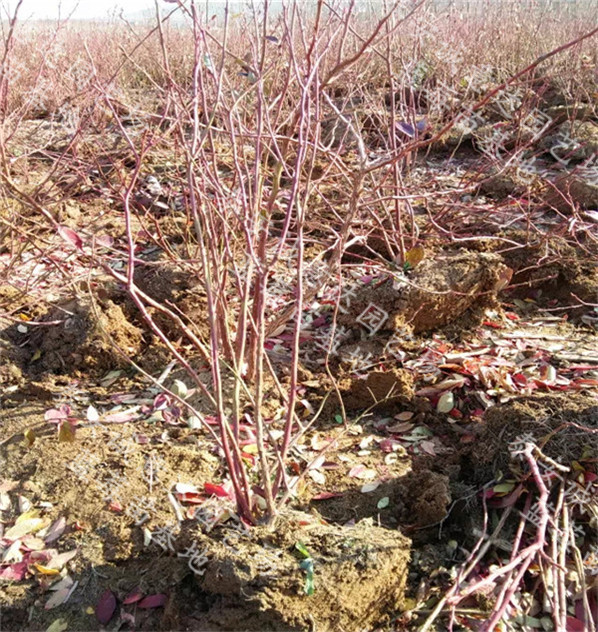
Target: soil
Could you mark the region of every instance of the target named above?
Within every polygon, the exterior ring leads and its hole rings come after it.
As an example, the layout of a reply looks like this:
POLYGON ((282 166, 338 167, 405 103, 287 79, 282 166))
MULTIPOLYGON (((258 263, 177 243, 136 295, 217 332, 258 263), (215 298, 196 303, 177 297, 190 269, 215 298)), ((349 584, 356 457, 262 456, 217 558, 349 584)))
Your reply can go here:
POLYGON ((242 617, 245 630, 278 630, 299 631, 314 627, 321 630, 362 629, 381 623, 379 612, 391 613, 401 607, 409 559, 410 541, 398 532, 374 526, 371 521, 363 521, 350 528, 323 523, 308 514, 289 512, 282 515, 272 527, 255 529, 250 540, 240 542, 233 548, 208 543, 212 556, 199 580, 200 587, 215 598, 206 613, 195 618, 193 629, 236 630, 242 617), (305 599, 305 579, 299 568, 301 558, 296 549, 297 542, 305 547, 313 560, 315 592, 310 599, 305 599), (240 612, 238 597, 240 591, 246 596, 240 612))
MULTIPOLYGON (((414 164, 409 198, 452 189, 440 202, 418 199, 410 230, 421 231, 422 259, 401 267, 380 233, 393 225, 374 225, 365 211, 351 225, 356 237, 364 237, 343 255, 343 280, 352 291, 336 320, 346 333, 327 360, 319 336, 331 327, 334 300, 323 289, 305 309, 308 319, 301 331, 297 415, 307 430, 289 452, 287 475, 297 481, 288 503, 272 525, 244 525, 226 488, 223 460, 208 430, 196 426, 181 402, 165 401, 157 379, 216 424, 213 407, 179 364, 121 284, 98 269, 94 278, 49 230, 36 233, 39 243, 55 249, 40 263, 25 249, 14 272, 8 232, 0 234, 0 256, 8 262, 0 284, 0 574, 8 571, 25 555, 28 567, 22 578, 0 578, 0 630, 180 630, 399 631, 415 629, 434 606, 474 546, 484 522, 481 491, 503 481, 527 479, 511 448, 523 435, 533 440, 547 458, 596 476, 595 433, 598 428, 598 367, 596 360, 598 253, 591 222, 575 233, 579 210, 593 208, 567 176, 568 211, 540 188, 523 186, 514 172, 484 169, 470 167, 479 150, 474 137, 455 136, 458 130, 438 146, 452 155, 441 165, 426 157, 414 164), (20 551, 8 551, 6 532, 28 519, 42 521, 22 538, 20 551), (44 566, 46 544, 54 553, 76 552, 59 570, 44 566), (57 577, 75 587, 55 608, 50 601, 57 577), (47 264, 60 254, 72 275, 67 283, 47 264), (533 206, 538 226, 522 223, 518 203, 533 206), (479 214, 483 235, 463 219, 463 208, 479 214), (115 612, 103 624, 99 604, 114 598, 115 612), (457 218, 449 228, 438 228, 444 217, 457 218), (47 542, 48 532, 59 523, 59 535, 47 542), (381 319, 369 327, 372 305, 381 319), (313 568, 313 595, 307 593, 313 568)), ((189 252, 188 217, 168 211, 151 215, 151 204, 133 220, 138 242, 135 284, 153 303, 146 311, 206 386, 210 383, 211 359, 190 344, 193 336, 210 348, 205 285, 189 252), (160 238, 143 237, 150 226, 160 238)), ((45 193, 55 219, 85 237, 110 236, 124 252, 122 208, 98 197, 98 185, 72 182, 71 199, 52 205, 58 183, 45 193)), ((276 379, 266 371, 262 414, 272 436, 281 430, 288 403, 276 384, 289 388, 292 327, 286 322, 265 342, 276 379)), ((279 262, 266 310, 271 321, 296 298, 289 263, 279 262)), ((308 261, 327 252, 320 241, 330 226, 340 230, 339 213, 326 207, 306 230, 308 261)), ((96 178, 108 182, 116 169, 133 168, 129 156, 117 155, 96 178)), ((557 85, 541 95, 546 107, 571 109, 557 85)), ((165 177, 171 170, 157 153, 147 156, 153 172, 165 177)), ((370 111, 365 122, 379 143, 379 115, 370 111)), ((243 395, 243 417, 250 431, 256 411, 243 395)), ((113 249, 110 264, 122 272, 127 263, 113 249)), ((232 393, 235 382, 228 373, 221 382, 224 394, 232 393)), ((347 131, 337 126, 326 131, 336 144, 347 131)), ((329 198, 345 203, 346 191, 336 185, 329 198)), ((30 156, 31 168, 44 172, 47 160, 30 156)), ((256 470, 248 468, 256 498, 261 497, 256 470)), ((595 124, 585 124, 579 132, 595 138, 595 124)), ((229 299, 234 305, 239 295, 229 277, 229 299)), ((33 174, 22 166, 23 182, 33 174)), ((548 190, 563 188, 558 178, 548 190)), ((474 604, 484 616, 482 598, 474 604)), ((23 222, 36 215, 23 211, 23 222)))
POLYGON ((439 254, 424 260, 406 277, 390 278, 374 287, 362 289, 351 299, 350 310, 339 317, 339 324, 353 324, 372 304, 388 313, 388 319, 382 327, 387 330, 394 331, 407 324, 416 333, 432 330, 448 324, 458 319, 470 308, 494 302, 501 280, 507 272, 499 257, 490 254, 466 252, 439 254))
POLYGON ((490 409, 485 416, 485 423, 477 444, 472 454, 474 460, 473 468, 481 479, 490 472, 508 471, 511 460, 509 446, 522 437, 534 442, 544 454, 554 460, 565 463, 592 458, 596 442, 593 436, 598 428, 598 403, 595 397, 579 394, 542 394, 517 399, 490 409))

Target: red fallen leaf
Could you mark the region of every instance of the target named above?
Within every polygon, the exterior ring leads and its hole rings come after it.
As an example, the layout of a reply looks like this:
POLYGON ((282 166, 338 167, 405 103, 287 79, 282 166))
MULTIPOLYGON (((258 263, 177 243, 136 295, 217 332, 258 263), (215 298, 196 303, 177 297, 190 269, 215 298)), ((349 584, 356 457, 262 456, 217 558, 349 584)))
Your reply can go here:
POLYGON ((455 408, 453 408, 449 413, 450 416, 457 419, 461 419, 465 416, 464 415, 459 409, 455 408))
POLYGON ((15 563, 0 569, 0 579, 5 579, 9 581, 22 581, 25 577, 27 573, 28 565, 28 561, 20 561, 22 562, 15 563))
POLYGON ((137 419, 139 416, 139 412, 123 411, 108 415, 102 420, 107 423, 123 423, 137 419))
POLYGON ((398 441, 393 439, 384 439, 378 444, 381 451, 386 453, 390 453, 400 449, 398 448, 403 445, 398 441))
POLYGON ((510 320, 515 321, 520 320, 520 318, 516 313, 510 312, 504 312, 505 317, 509 319, 510 320))
POLYGON ((106 625, 111 619, 115 612, 117 603, 115 595, 111 590, 107 589, 101 596, 96 606, 95 612, 96 618, 102 625, 106 625))
POLYGON ((161 393, 156 396, 153 401, 153 410, 163 410, 170 405, 170 398, 167 394, 161 393))
POLYGON ((138 603, 138 607, 142 609, 147 609, 161 607, 165 605, 167 601, 167 595, 162 593, 163 594, 156 594, 148 596, 143 599, 138 603))
POLYGON ((490 327, 496 329, 502 329, 503 327, 501 324, 494 321, 488 320, 482 321, 482 325, 490 327))
POLYGON ((58 233, 64 240, 72 245, 78 249, 82 249, 83 245, 83 241, 76 232, 69 228, 65 226, 60 225, 58 228, 58 233))
POLYGON ((586 632, 587 628, 584 622, 576 618, 577 617, 567 616, 566 619, 566 632, 586 632))
POLYGON ((517 373, 512 375, 512 379, 513 381, 517 386, 524 387, 528 384, 528 380, 526 376, 521 373, 517 373))
POLYGON ((111 501, 108 506, 108 510, 115 512, 122 512, 123 508, 120 502, 116 501, 111 501))
POLYGON ((289 467, 290 467, 294 474, 298 475, 300 474, 302 470, 301 466, 298 462, 294 461, 290 461, 289 463, 289 467))
POLYGON ((204 483, 204 490, 207 494, 214 495, 221 497, 229 497, 228 492, 220 485, 208 483, 204 483))
POLYGON ((322 492, 312 497, 312 500, 324 500, 336 497, 339 497, 343 495, 340 493, 326 492, 322 492))
POLYGON ((127 595, 123 600, 123 605, 127 605, 138 602, 143 598, 143 594, 140 592, 139 587, 137 587, 127 595))
POLYGON ((583 387, 590 386, 598 386, 598 380, 594 379, 578 379, 573 381, 572 383, 576 386, 578 385, 583 387))
POLYGON ((584 482, 587 483, 596 481, 598 479, 598 475, 595 473, 589 471, 585 471, 584 474, 584 482))
POLYGON ((449 370, 453 372, 468 376, 473 376, 472 372, 463 366, 457 364, 448 363, 439 365, 439 368, 445 370, 449 370))
POLYGON ((48 564, 52 558, 59 554, 56 549, 46 549, 41 551, 32 551, 29 557, 28 563, 31 564, 36 563, 40 564, 44 566, 48 564))
POLYGON ((197 493, 187 492, 185 493, 178 493, 176 494, 180 502, 192 504, 201 504, 206 500, 203 496, 197 493))
POLYGON ((245 452, 242 451, 241 454, 243 460, 247 462, 250 466, 254 466, 256 462, 256 460, 254 456, 245 452))
POLYGON ((50 409, 45 412, 44 417, 47 422, 52 423, 59 423, 59 422, 67 419, 71 413, 71 407, 65 404, 58 409, 50 409))

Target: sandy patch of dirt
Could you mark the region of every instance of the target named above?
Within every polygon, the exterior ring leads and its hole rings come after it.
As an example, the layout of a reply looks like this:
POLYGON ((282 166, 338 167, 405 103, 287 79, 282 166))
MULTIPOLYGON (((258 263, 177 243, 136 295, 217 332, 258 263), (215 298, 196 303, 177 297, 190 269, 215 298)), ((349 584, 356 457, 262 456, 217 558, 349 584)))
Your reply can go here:
POLYGON ((308 514, 290 512, 279 517, 273 528, 256 528, 249 539, 238 541, 234 550, 212 541, 207 542, 210 559, 205 568, 206 572, 199 580, 200 587, 215 598, 206 613, 197 617, 197 629, 224 630, 238 630, 241 619, 245 630, 303 630, 313 628, 325 631, 341 630, 354 631, 368 629, 373 625, 382 623, 383 617, 401 607, 407 574, 410 541, 398 532, 380 528, 367 521, 348 527, 324 524, 308 514), (308 597, 304 594, 305 576, 300 569, 301 556, 294 547, 300 542, 309 553, 313 562, 314 594, 308 597))
POLYGON ((407 324, 417 333, 439 328, 457 319, 468 309, 485 301, 492 301, 508 272, 499 257, 486 253, 463 252, 456 254, 448 254, 423 260, 406 278, 390 279, 376 286, 362 289, 352 298, 349 312, 339 317, 339 324, 351 324, 373 305, 389 314, 388 320, 382 327, 386 330, 397 329, 407 324))

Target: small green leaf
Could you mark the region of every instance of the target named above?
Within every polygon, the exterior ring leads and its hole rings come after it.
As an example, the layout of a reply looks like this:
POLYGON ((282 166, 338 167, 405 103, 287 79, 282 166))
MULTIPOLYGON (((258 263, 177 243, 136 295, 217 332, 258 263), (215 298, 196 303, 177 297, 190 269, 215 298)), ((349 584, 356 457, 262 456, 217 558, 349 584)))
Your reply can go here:
POLYGON ((498 494, 499 493, 508 493, 512 491, 515 487, 515 483, 511 482, 504 482, 506 483, 501 483, 496 485, 493 487, 493 491, 498 494))
POLYGON ((389 506, 390 502, 390 501, 389 497, 383 497, 378 501, 377 506, 378 509, 383 509, 389 506))
POLYGON ((342 424, 343 422, 343 417, 340 415, 335 415, 334 419, 337 424, 342 424))
POLYGON ((54 621, 47 629, 46 632, 63 632, 68 629, 69 625, 67 620, 59 618, 54 621))
POLYGON ((315 591, 314 581, 313 576, 313 574, 308 574, 306 578, 304 589, 305 593, 309 596, 313 595, 315 591))
POLYGON ((308 573, 313 573, 313 560, 311 557, 300 561, 299 566, 300 564, 300 568, 308 573))
POLYGON ((295 544, 295 548, 305 559, 311 558, 311 556, 304 544, 300 543, 302 542, 298 542, 295 544))
POLYGON ((300 562, 300 568, 306 572, 306 578, 304 586, 304 592, 309 596, 314 594, 315 590, 314 579, 313 560, 310 556, 309 558, 305 559, 300 562))

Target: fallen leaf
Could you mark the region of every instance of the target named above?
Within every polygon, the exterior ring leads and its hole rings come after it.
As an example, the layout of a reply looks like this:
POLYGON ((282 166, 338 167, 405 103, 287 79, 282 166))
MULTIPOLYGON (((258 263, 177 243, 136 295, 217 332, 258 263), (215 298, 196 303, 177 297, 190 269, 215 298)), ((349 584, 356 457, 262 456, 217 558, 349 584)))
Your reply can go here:
POLYGON ((429 455, 434 456, 436 456, 435 445, 433 441, 426 440, 419 442, 419 446, 421 450, 422 450, 429 455))
POLYGON ((21 540, 17 539, 7 548, 4 551, 0 560, 2 564, 17 563, 23 561, 23 555, 20 550, 21 548, 21 540))
POLYGON ((226 498, 229 497, 229 493, 225 490, 223 486, 215 484, 209 483, 204 483, 204 490, 206 494, 214 495, 220 497, 226 498))
POLYGON ((9 511, 11 507, 11 502, 9 494, 5 492, 0 492, 0 511, 9 511))
POLYGON ((68 243, 69 243, 78 249, 82 249, 83 245, 83 241, 75 231, 71 229, 66 226, 60 225, 58 228, 58 234, 68 243))
POLYGON ((404 421, 387 427, 386 430, 391 433, 399 434, 400 433, 407 432, 413 429, 414 425, 412 422, 404 421))
POLYGON ((44 520, 40 518, 29 518, 21 521, 17 520, 15 525, 6 531, 3 536, 5 539, 12 540, 21 539, 24 535, 38 530, 42 527, 44 520))
POLYGON ((61 605, 66 601, 70 594, 70 588, 63 588, 53 593, 44 606, 44 610, 49 610, 61 605))
POLYGON ((369 493, 373 491, 378 488, 381 483, 381 481, 377 480, 379 481, 375 481, 368 483, 364 484, 361 489, 361 493, 369 493))
POLYGON ((588 629, 583 621, 571 616, 566 616, 566 628, 567 632, 586 632, 588 629))
POLYGON ((175 379, 170 389, 172 393, 179 397, 183 399, 188 395, 188 388, 185 383, 178 379, 175 379))
POLYGON ((340 497, 344 494, 336 492, 335 492, 322 492, 312 497, 312 500, 326 500, 331 498, 340 497))
POLYGON ((188 494, 186 493, 196 494, 200 493, 198 488, 194 485, 185 483, 175 483, 175 492, 182 494, 188 494))
POLYGON ((71 408, 67 405, 63 405, 58 409, 50 409, 46 411, 44 415, 44 419, 48 422, 53 423, 58 423, 59 421, 67 419, 71 412, 71 408))
POLYGON ((24 433, 24 436, 27 442, 29 448, 30 447, 34 444, 34 443, 37 437, 35 431, 31 429, 27 429, 24 433))
POLYGON ((34 567, 40 574, 50 576, 55 576, 60 574, 59 570, 46 567, 40 564, 33 564, 34 567))
POLYGON ((58 437, 59 442, 75 442, 75 427, 68 420, 64 420, 59 424, 59 428, 58 437))
POLYGON ((438 401, 436 408, 439 413, 448 413, 454 408, 455 404, 455 399, 452 391, 447 391, 441 395, 438 401))
POLYGON ((143 595, 138 587, 137 587, 129 593, 123 600, 123 605, 128 605, 140 601, 143 597, 143 595))
POLYGON ((4 579, 10 581, 22 581, 25 577, 27 573, 28 567, 27 561, 22 561, 0 569, 0 579, 4 579))
POLYGON ((310 469, 308 472, 308 476, 316 483, 320 485, 324 485, 326 482, 326 475, 322 472, 318 470, 314 469, 310 469))
POLYGON ((68 630, 69 624, 67 620, 58 618, 46 629, 46 632, 64 632, 68 630))
POLYGON ((64 533, 66 526, 66 520, 64 517, 60 517, 53 523, 45 535, 44 539, 46 543, 50 543, 56 540, 64 533))
POLYGON ((103 421, 107 423, 125 423, 129 421, 135 420, 139 418, 139 405, 133 408, 125 411, 120 411, 115 413, 109 414, 104 417, 103 421))
POLYGON ((102 625, 106 625, 111 619, 115 612, 117 603, 115 595, 111 590, 107 589, 101 596, 95 609, 95 614, 96 618, 102 625))
POLYGON ((54 591, 61 590, 65 588, 70 590, 74 583, 73 579, 70 576, 66 575, 63 579, 50 586, 48 590, 54 591))
POLYGON ((73 550, 62 553, 52 558, 47 565, 48 568, 61 570, 65 564, 69 561, 74 558, 78 551, 77 549, 73 549, 73 550))
POLYGON ((383 509, 389 506, 390 502, 390 501, 389 497, 383 497, 378 501, 377 506, 378 509, 383 509))
POLYGON ((158 594, 150 595, 139 601, 138 606, 139 608, 146 609, 162 607, 166 604, 167 600, 167 595, 162 593, 158 594))
POLYGON ((360 465, 353 467, 350 471, 348 475, 351 477, 367 480, 376 477, 376 471, 372 469, 367 469, 364 465, 360 465))

